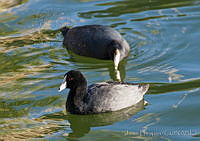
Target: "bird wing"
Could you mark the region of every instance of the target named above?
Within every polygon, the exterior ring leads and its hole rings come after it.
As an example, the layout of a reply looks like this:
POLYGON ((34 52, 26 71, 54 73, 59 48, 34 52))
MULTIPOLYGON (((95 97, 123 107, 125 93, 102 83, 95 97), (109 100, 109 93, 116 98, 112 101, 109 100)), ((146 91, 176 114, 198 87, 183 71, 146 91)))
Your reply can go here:
POLYGON ((99 112, 114 111, 124 108, 129 107, 137 103, 143 99, 143 96, 146 92, 148 88, 144 88, 145 86, 146 85, 128 83, 114 82, 104 82, 102 83, 97 83, 89 86, 88 89, 88 95, 87 102, 89 107, 93 107, 94 109, 92 110, 95 110, 99 112))

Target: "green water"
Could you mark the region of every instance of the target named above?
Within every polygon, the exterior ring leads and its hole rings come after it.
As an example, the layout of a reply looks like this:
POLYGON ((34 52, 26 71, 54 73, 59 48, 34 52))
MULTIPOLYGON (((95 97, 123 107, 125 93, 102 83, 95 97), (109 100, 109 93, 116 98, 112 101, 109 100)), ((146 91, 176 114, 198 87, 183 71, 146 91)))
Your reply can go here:
POLYGON ((200 0, 112 0, 108 1, 76 0, 0 0, 0 140, 85 140, 89 141, 100 140, 159 140, 199 140, 200 134, 200 112, 199 110, 200 102, 200 0), (58 94, 58 86, 62 81, 64 73, 72 69, 78 69, 84 73, 88 80, 89 84, 97 82, 112 80, 114 77, 112 62, 99 60, 77 56, 71 56, 62 45, 62 37, 59 29, 65 25, 76 26, 87 24, 102 24, 110 26, 119 31, 129 43, 131 47, 131 51, 129 57, 120 64, 120 69, 122 77, 124 81, 133 82, 148 83, 152 86, 145 96, 145 100, 149 102, 148 106, 143 107, 140 105, 131 109, 126 109, 118 112, 95 115, 80 116, 67 114, 65 111, 65 102, 68 90, 58 94))

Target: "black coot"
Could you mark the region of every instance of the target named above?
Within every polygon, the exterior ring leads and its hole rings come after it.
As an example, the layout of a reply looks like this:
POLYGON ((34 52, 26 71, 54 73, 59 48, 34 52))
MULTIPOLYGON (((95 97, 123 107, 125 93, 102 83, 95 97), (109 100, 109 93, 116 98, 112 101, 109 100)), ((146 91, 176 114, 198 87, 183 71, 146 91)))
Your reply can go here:
POLYGON ((148 90, 149 86, 149 84, 137 84, 118 82, 105 82, 93 84, 87 87, 87 82, 85 78, 80 71, 72 70, 70 71, 64 75, 64 78, 63 82, 60 87, 59 91, 65 90, 63 89, 68 88, 70 89, 67 100, 66 107, 67 111, 74 114, 89 114, 107 112, 115 111, 123 109, 132 106, 136 104, 142 100, 144 95, 148 90))
POLYGON ((66 48, 75 53, 82 56, 92 57, 95 58, 109 60, 113 60, 115 69, 116 69, 117 71, 119 62, 124 58, 127 57, 130 49, 129 45, 125 39, 121 36, 119 32, 118 32, 114 29, 110 27, 101 25, 87 25, 83 26, 80 26, 71 28, 65 27, 61 29, 64 39, 63 43, 66 47, 66 48))

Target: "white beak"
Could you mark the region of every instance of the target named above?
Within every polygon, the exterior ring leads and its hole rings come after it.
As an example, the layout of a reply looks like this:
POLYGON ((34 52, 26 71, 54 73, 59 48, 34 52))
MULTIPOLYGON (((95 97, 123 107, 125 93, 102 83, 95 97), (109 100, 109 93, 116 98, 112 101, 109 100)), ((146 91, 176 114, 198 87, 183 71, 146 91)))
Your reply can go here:
POLYGON ((67 86, 66 80, 65 82, 63 82, 59 88, 58 92, 59 91, 60 92, 66 88, 67 86))

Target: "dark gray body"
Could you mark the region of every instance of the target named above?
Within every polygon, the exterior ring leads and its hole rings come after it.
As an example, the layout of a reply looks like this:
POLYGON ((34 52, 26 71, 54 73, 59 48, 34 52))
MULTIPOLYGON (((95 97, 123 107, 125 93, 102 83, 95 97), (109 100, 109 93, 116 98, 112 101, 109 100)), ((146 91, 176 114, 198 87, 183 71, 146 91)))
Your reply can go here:
POLYGON ((67 109, 70 113, 79 114, 89 114, 107 112, 115 111, 123 109, 132 106, 136 104, 142 100, 144 95, 147 91, 150 85, 146 84, 133 84, 129 83, 111 82, 102 82, 104 83, 100 83, 94 84, 89 86, 87 92, 82 95, 83 94, 78 95, 71 93, 69 93, 67 101, 67 109))
POLYGON ((92 57, 100 59, 113 60, 113 54, 117 47, 118 48, 120 52, 120 60, 121 60, 125 57, 127 57, 129 52, 130 48, 126 40, 114 29, 107 26, 97 25, 84 25, 86 26, 82 26, 71 28, 72 29, 64 28, 63 27, 62 31, 64 38, 63 44, 67 47, 66 48, 79 55, 83 56, 92 57))

